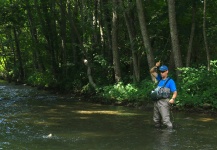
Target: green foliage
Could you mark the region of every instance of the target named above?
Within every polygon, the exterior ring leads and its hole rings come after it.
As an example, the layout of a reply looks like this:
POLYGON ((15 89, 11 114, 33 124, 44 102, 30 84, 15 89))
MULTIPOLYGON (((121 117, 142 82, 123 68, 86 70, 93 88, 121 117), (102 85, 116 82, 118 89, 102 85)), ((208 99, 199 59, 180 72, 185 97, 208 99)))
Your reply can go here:
POLYGON ((56 81, 55 80, 51 74, 52 73, 47 73, 35 72, 35 73, 28 77, 27 82, 28 83, 34 86, 45 87, 54 87, 56 85, 56 81))
POLYGON ((143 80, 139 85, 132 84, 128 84, 124 85, 124 83, 120 82, 112 86, 106 86, 103 88, 103 92, 101 94, 104 98, 109 99, 120 101, 135 102, 143 101, 148 100, 149 100, 149 96, 150 92, 153 88, 154 85, 153 82, 147 80, 143 80))
POLYGON ((178 84, 180 88, 178 93, 179 97, 176 102, 178 106, 184 106, 199 107, 204 105, 205 104, 210 104, 212 107, 217 108, 217 89, 216 91, 217 86, 217 82, 216 78, 217 72, 217 60, 213 61, 211 61, 210 66, 211 64, 211 69, 209 72, 205 66, 202 66, 198 68, 180 68, 179 70, 183 71, 182 72, 180 76, 180 80, 178 84))
MULTIPOLYGON (((67 6, 59 5, 57 1, 19 1, 0 0, 0 6, 1 10, 0 17, 1 32, 0 49, 0 76, 15 81, 20 78, 23 82, 27 82, 32 85, 43 87, 54 87, 62 91, 88 93, 96 92, 101 94, 104 98, 131 102, 144 101, 149 99, 149 93, 155 86, 150 79, 144 80, 138 84, 131 84, 134 78, 132 53, 131 48, 135 50, 133 52, 138 58, 138 71, 141 71, 141 80, 149 75, 148 61, 146 55, 138 20, 135 1, 124 1, 124 9, 118 9, 117 40, 121 72, 123 83, 118 83, 114 85, 115 80, 114 65, 112 51, 112 32, 112 19, 113 5, 112 1, 102 1, 99 10, 92 1, 68 1, 67 6), (103 86, 102 90, 95 91, 88 83, 87 67, 80 61, 86 57, 90 60, 91 72, 94 81, 98 87, 103 86), (124 10, 127 14, 132 26, 134 42, 130 40, 125 20, 123 14, 124 10), (70 66, 66 65, 66 61, 74 65, 70 66), (46 70, 48 70, 44 73, 40 73, 46 70)), ((217 73, 216 61, 211 61, 212 70, 208 72, 205 66, 197 68, 181 68, 182 73, 180 82, 177 82, 179 88, 178 93, 177 105, 182 106, 199 106, 208 103, 217 108, 216 91, 216 71, 217 73)), ((153 0, 153 1, 143 1, 144 8, 150 40, 155 60, 160 60, 164 64, 169 64, 171 54, 170 33, 168 17, 168 5, 163 1, 153 0)), ((187 54, 189 35, 192 23, 192 14, 193 2, 196 4, 195 29, 194 41, 192 49, 193 56, 191 60, 191 66, 199 67, 197 62, 204 64, 206 63, 206 55, 204 50, 202 29, 203 1, 177 1, 176 8, 176 14, 177 18, 180 41, 180 47, 182 50, 182 54, 187 54)), ((216 44, 216 34, 217 30, 215 12, 217 2, 213 1, 207 4, 206 21, 207 19, 207 35, 211 59, 217 57, 216 44)), ((182 55, 182 60, 185 60, 186 55, 182 55)))

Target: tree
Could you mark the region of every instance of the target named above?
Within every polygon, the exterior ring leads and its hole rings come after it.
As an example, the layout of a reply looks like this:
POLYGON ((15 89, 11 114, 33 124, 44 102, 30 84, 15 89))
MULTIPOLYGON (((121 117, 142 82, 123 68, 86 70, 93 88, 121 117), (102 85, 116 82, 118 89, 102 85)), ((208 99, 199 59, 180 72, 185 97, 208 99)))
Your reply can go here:
POLYGON ((67 59, 66 55, 67 57, 66 44, 66 0, 61 0, 60 3, 60 13, 61 11, 60 19, 60 23, 59 21, 60 27, 60 34, 61 44, 60 48, 61 48, 60 56, 60 60, 62 68, 62 72, 63 76, 66 76, 66 68, 67 59))
POLYGON ((204 0, 204 4, 203 19, 203 30, 204 44, 205 49, 207 58, 207 69, 210 70, 210 56, 208 46, 206 34, 206 0, 204 0))
POLYGON ((18 80, 19 82, 23 82, 24 78, 24 70, 23 65, 21 52, 20 47, 20 42, 18 37, 19 35, 17 30, 14 24, 13 29, 13 31, 15 43, 15 48, 16 46, 15 50, 17 55, 18 65, 19 72, 17 73, 19 73, 18 76, 18 80))
POLYGON ((113 64, 115 76, 116 83, 117 82, 121 81, 121 75, 120 60, 118 50, 117 35, 118 37, 117 32, 117 16, 118 18, 117 13, 117 1, 115 0, 113 0, 113 11, 112 26, 112 44, 113 60, 113 64))
POLYGON ((145 18, 142 2, 141 0, 136 0, 137 11, 139 20, 140 26, 141 31, 144 44, 146 51, 147 58, 149 67, 150 70, 154 65, 154 59, 152 49, 149 38, 149 36, 146 23, 145 18))
POLYGON ((56 23, 54 13, 55 15, 55 1, 53 1, 50 3, 46 2, 42 0, 35 0, 34 3, 34 4, 36 7, 38 16, 39 16, 41 27, 42 25, 42 35, 46 42, 45 45, 46 45, 46 49, 48 53, 47 57, 50 68, 51 66, 52 73, 57 80, 58 77, 58 68, 57 63, 58 65, 58 60, 57 53, 58 55, 57 49, 59 49, 57 38, 56 23))
POLYGON ((29 0, 26 0, 26 6, 28 19, 30 34, 31 32, 31 38, 33 45, 33 57, 34 69, 38 70, 36 71, 40 71, 44 72, 45 71, 45 67, 42 59, 41 52, 39 46, 38 32, 36 26, 36 24, 34 18, 36 18, 36 15, 33 16, 31 4, 30 4, 29 0))
MULTIPOLYGON (((168 4, 169 20, 170 32, 171 36, 172 48, 173 55, 174 57, 175 67, 178 68, 182 67, 182 65, 181 54, 179 45, 178 34, 176 20, 175 2, 175 0, 167 0, 168 4)), ((177 74, 178 76, 179 72, 177 69, 177 74)))
POLYGON ((135 47, 135 39, 136 41, 135 28, 133 26, 132 21, 133 23, 132 19, 132 15, 131 18, 125 10, 124 7, 122 0, 119 0, 120 5, 123 11, 124 17, 126 24, 129 36, 131 48, 133 61, 133 70, 135 82, 139 82, 140 80, 140 73, 139 66, 138 62, 137 51, 135 47))
POLYGON ((192 19, 191 32, 189 42, 187 54, 186 63, 186 67, 189 67, 190 65, 191 56, 192 50, 193 42, 195 31, 195 19, 196 7, 195 2, 196 1, 192 0, 192 19))

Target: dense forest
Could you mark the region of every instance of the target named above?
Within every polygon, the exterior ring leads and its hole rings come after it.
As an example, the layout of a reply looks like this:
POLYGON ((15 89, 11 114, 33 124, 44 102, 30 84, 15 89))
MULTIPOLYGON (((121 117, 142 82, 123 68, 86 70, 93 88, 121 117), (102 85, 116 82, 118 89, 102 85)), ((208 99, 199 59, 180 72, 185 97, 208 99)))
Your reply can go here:
POLYGON ((215 17, 217 1, 213 0, 184 0, 180 1, 170 0, 57 0, 0 0, 0 77, 10 82, 23 83, 42 88, 54 89, 63 92, 89 94, 100 97, 102 101, 108 102, 115 101, 127 102, 139 104, 148 102, 150 90, 155 86, 154 80, 150 75, 149 71, 155 64, 158 60, 169 67, 170 75, 177 82, 178 92, 178 97, 175 104, 180 107, 208 107, 213 109, 217 108, 217 82, 216 78, 217 72, 217 47, 216 43, 217 29, 217 18, 215 17))

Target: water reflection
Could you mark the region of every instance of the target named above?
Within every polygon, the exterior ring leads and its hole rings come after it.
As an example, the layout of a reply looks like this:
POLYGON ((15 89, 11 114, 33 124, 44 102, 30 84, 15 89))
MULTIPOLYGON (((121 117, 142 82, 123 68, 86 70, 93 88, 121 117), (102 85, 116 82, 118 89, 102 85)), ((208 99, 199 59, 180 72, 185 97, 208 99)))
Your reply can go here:
POLYGON ((174 130, 162 129, 157 129, 157 131, 155 137, 155 141, 154 143, 156 144, 153 144, 153 149, 160 150, 158 149, 163 150, 169 150, 173 148, 171 147, 175 145, 172 144, 176 144, 172 142, 174 141, 171 140, 173 136, 174 136, 176 131, 173 129, 174 130))

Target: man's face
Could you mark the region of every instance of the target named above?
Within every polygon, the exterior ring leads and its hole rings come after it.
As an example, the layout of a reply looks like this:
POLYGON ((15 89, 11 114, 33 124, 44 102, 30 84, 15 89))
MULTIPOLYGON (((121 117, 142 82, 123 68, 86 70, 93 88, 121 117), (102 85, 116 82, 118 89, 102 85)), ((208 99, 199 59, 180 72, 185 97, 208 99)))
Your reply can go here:
POLYGON ((160 71, 161 76, 162 78, 166 78, 168 74, 168 70, 166 71, 160 71))

